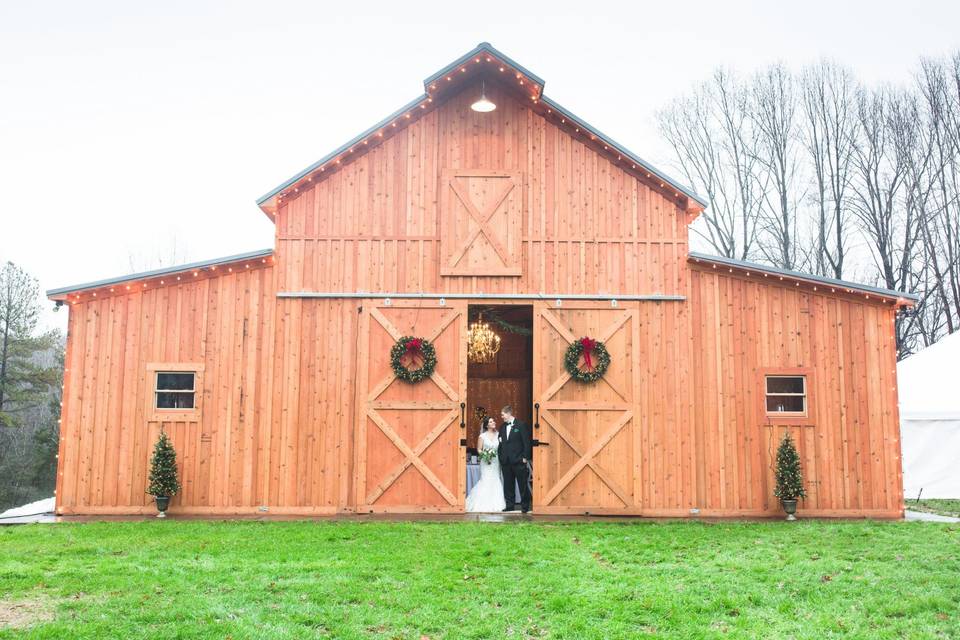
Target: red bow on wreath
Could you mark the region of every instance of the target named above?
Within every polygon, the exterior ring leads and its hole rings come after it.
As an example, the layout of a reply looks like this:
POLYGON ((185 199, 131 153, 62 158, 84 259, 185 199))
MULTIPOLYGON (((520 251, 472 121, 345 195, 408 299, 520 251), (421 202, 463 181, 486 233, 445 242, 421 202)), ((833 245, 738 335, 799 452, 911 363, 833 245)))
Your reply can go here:
POLYGON ((582 337, 580 341, 585 364, 588 369, 592 371, 593 367, 590 353, 592 352, 598 342, 588 337, 582 337))
POLYGON ((422 346, 422 339, 418 338, 414 338, 408 341, 407 341, 405 345, 407 354, 412 356, 420 353, 422 346))

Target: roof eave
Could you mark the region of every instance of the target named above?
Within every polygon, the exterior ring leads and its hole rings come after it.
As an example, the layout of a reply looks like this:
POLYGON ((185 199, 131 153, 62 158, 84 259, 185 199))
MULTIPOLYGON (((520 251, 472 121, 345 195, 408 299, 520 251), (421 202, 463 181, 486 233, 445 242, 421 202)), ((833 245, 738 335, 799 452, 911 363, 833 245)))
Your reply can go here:
POLYGON ((128 282, 135 280, 141 280, 192 271, 205 268, 271 256, 273 252, 273 248, 253 251, 224 257, 190 263, 147 271, 85 283, 47 290, 46 295, 49 300, 65 300, 69 294, 85 291, 128 282))
POLYGON ((919 296, 914 294, 871 286, 858 283, 775 267, 736 259, 693 252, 688 252, 688 260, 696 262, 703 262, 735 269, 754 271, 789 279, 795 282, 803 282, 815 285, 822 285, 875 296, 896 302, 898 306, 913 307, 919 300, 919 296))
POLYGON ((581 127, 589 131, 603 142, 634 163, 644 168, 647 172, 656 177, 664 183, 669 185, 701 206, 701 210, 709 204, 705 199, 689 188, 684 186, 682 182, 668 175, 634 153, 610 137, 546 96, 541 96, 541 102, 561 114, 568 119, 575 122, 581 127))
POLYGON ((337 148, 256 200, 258 205, 272 220, 277 208, 277 196, 313 173, 338 156, 390 124, 396 119, 428 99, 428 95, 424 93, 342 145, 337 148))

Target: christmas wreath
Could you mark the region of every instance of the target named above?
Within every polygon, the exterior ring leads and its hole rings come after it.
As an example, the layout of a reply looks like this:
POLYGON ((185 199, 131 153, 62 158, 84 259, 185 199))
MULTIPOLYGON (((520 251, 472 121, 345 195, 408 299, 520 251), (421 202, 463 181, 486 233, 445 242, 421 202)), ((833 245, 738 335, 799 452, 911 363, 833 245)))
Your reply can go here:
POLYGON ((611 358, 609 353, 602 342, 586 337, 582 337, 571 344, 566 350, 564 364, 566 369, 572 378, 580 382, 589 383, 599 380, 605 373, 610 364, 611 358), (582 356, 584 367, 579 366, 582 356))
POLYGON ((403 336, 395 343, 391 350, 391 367, 397 378, 410 383, 417 383, 431 376, 437 364, 435 348, 429 341, 419 337, 403 336))

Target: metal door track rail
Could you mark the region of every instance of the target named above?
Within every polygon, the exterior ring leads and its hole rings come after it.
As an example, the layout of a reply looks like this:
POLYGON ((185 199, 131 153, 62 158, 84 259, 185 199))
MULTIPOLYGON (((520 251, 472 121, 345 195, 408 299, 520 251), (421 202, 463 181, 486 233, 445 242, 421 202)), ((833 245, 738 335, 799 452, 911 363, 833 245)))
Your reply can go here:
POLYGON ((416 292, 398 293, 348 292, 285 291, 276 293, 278 298, 346 298, 389 299, 496 299, 541 300, 554 301, 563 300, 604 301, 614 302, 618 300, 629 301, 686 301, 686 296, 659 294, 642 294, 636 295, 622 294, 604 294, 520 293, 437 293, 416 292))

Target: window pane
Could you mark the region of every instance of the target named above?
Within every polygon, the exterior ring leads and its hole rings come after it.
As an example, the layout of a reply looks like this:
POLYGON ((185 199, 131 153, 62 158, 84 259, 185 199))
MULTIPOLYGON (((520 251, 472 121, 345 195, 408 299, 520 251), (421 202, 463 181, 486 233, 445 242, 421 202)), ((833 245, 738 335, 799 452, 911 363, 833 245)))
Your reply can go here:
POLYGON ((804 378, 800 376, 781 377, 777 376, 767 376, 767 394, 788 393, 804 393, 804 378))
POLYGON ((805 400, 804 396, 785 396, 769 395, 766 400, 768 413, 789 412, 801 413, 805 411, 805 400))
POLYGON ((194 390, 194 373, 190 372, 185 373, 157 372, 157 390, 194 390))
POLYGON ((156 392, 156 409, 194 409, 194 393, 156 392))

